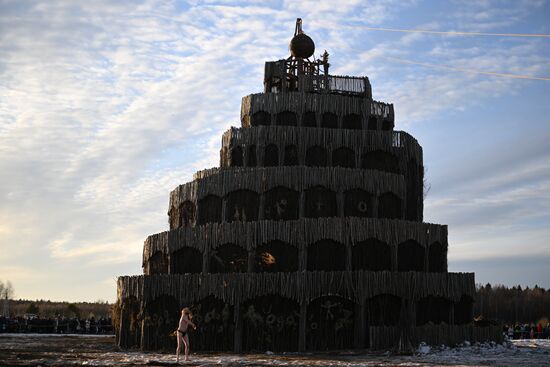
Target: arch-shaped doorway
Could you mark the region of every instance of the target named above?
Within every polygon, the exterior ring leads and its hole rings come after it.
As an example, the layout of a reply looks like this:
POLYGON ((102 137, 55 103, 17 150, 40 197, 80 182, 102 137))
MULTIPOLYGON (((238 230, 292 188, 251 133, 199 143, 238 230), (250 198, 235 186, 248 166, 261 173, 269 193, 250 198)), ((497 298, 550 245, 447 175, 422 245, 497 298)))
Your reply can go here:
POLYGON ((354 327, 355 323, 354 304, 353 302, 345 298, 337 296, 323 296, 311 301, 307 308, 307 316, 306 337, 307 349, 312 350, 329 350, 353 348, 354 342, 354 327))
POLYGON ((117 333, 117 345, 122 348, 140 347, 141 335, 140 303, 135 297, 132 296, 122 299, 120 314, 120 324, 115 326, 117 333))
POLYGON ((207 195, 199 201, 198 205, 199 209, 198 218, 198 224, 200 225, 213 222, 217 223, 221 222, 222 200, 219 196, 213 195, 207 195))
POLYGON ((170 259, 170 273, 173 274, 198 273, 202 273, 202 253, 198 249, 185 246, 171 254, 170 259))
POLYGON ((192 348, 196 350, 211 351, 229 351, 233 350, 234 338, 234 324, 233 307, 219 299, 211 295, 194 304, 191 308, 194 316, 193 320, 197 326, 197 329, 193 331, 192 342, 192 348))
POLYGON ((311 271, 341 271, 345 270, 346 259, 345 252, 345 246, 338 242, 328 239, 323 239, 308 246, 307 253, 307 269, 311 271))
POLYGON ((267 220, 293 220, 298 218, 299 204, 299 194, 297 191, 284 187, 278 186, 264 193, 265 198, 264 217, 267 220))
POLYGON ((355 153, 351 148, 341 147, 333 151, 332 156, 332 166, 336 167, 355 168, 356 163, 355 162, 355 153))
POLYGON ((305 190, 305 216, 310 218, 333 217, 337 216, 336 193, 322 186, 318 186, 305 190))
POLYGON ((145 319, 144 326, 146 329, 144 333, 143 350, 168 350, 172 351, 176 346, 176 339, 169 336, 174 330, 174 326, 178 325, 180 314, 180 310, 178 302, 173 296, 166 295, 162 295, 145 304, 145 319))
POLYGON ((358 242, 352 249, 352 269, 355 270, 378 271, 391 271, 391 250, 388 244, 375 238, 371 238, 364 241, 358 242))
POLYGON ((245 272, 247 271, 248 255, 247 251, 241 247, 231 243, 226 243, 210 251, 210 273, 232 273, 245 272))
POLYGON ((298 249, 285 242, 274 240, 260 246, 256 247, 256 255, 255 272, 293 272, 298 271, 299 262, 298 255, 298 249))
POLYGON ((299 317, 299 304, 294 300, 276 295, 269 294, 264 296, 257 297, 246 302, 242 306, 243 333, 242 340, 243 350, 248 351, 297 351, 298 343, 299 317))
POLYGON ((164 274, 168 273, 168 256, 161 251, 157 251, 148 259, 148 271, 146 274, 150 275, 159 274, 164 274))
POLYGON ((429 323, 437 325, 442 323, 449 324, 450 322, 450 313, 451 303, 448 299, 441 297, 429 296, 419 300, 416 305, 416 322, 418 327, 429 323))
POLYGON ((406 240, 408 241, 398 244, 398 272, 414 271, 418 271, 420 272, 424 271, 425 253, 424 247, 414 240, 406 240))
POLYGON ((231 192, 226 196, 227 200, 227 222, 240 221, 244 222, 257 220, 259 208, 259 194, 253 191, 244 189, 242 190, 238 190, 231 192))

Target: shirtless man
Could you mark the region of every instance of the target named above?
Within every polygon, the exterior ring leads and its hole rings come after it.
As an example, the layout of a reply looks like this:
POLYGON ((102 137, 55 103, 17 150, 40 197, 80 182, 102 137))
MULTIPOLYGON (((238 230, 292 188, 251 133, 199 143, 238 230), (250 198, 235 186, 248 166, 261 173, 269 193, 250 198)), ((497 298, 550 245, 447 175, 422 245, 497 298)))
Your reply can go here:
POLYGON ((188 307, 181 310, 181 317, 179 321, 179 325, 177 331, 177 349, 176 351, 177 363, 179 363, 179 357, 181 344, 183 343, 185 348, 185 361, 188 361, 189 347, 189 339, 187 334, 188 326, 191 325, 195 331, 197 326, 191 321, 192 314, 188 307))

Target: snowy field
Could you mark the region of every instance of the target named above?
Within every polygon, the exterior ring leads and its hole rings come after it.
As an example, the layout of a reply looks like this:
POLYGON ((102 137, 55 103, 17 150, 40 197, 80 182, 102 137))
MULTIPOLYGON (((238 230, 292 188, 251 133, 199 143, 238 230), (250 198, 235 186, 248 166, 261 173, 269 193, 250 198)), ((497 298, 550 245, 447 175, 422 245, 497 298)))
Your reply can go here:
MULTIPOLYGON (((550 340, 519 340, 507 345, 465 345, 455 348, 430 348, 422 345, 415 354, 406 356, 393 355, 389 353, 351 352, 344 353, 264 354, 237 355, 231 354, 192 354, 190 362, 184 364, 190 366, 375 366, 550 366, 550 340)), ((0 334, 0 366, 61 366, 74 365, 97 366, 175 366, 175 359, 173 355, 158 353, 145 353, 134 351, 118 351, 114 346, 113 336, 13 334, 0 334)))

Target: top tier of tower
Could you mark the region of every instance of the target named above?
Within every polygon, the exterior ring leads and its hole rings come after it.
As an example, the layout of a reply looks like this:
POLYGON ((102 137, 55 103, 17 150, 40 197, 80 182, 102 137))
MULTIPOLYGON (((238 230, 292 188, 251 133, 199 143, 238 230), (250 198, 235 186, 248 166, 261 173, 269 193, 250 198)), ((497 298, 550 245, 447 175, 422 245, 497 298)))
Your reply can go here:
POLYGON ((241 121, 243 127, 268 126, 288 126, 367 130, 394 130, 394 114, 393 105, 379 102, 373 100, 371 86, 368 77, 337 76, 329 74, 329 56, 326 50, 319 59, 314 57, 315 45, 312 39, 303 32, 301 19, 297 19, 295 33, 289 45, 290 56, 285 59, 265 62, 264 92, 243 97, 241 109, 241 121))

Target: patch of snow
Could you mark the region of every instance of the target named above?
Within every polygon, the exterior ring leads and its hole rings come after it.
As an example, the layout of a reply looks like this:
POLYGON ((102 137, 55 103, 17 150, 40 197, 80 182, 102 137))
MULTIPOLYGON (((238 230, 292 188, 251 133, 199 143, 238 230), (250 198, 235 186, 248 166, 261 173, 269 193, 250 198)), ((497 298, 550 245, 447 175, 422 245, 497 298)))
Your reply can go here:
MULTIPOLYGON (((192 353, 189 362, 180 364, 191 366, 271 366, 281 367, 300 366, 316 367, 341 366, 351 367, 376 366, 386 367, 393 366, 416 366, 429 367, 445 365, 458 367, 471 366, 550 366, 550 340, 512 340, 501 344, 491 343, 472 343, 464 342, 456 347, 419 345, 416 355, 393 355, 389 352, 337 353, 291 353, 281 354, 268 351, 262 354, 248 354, 238 355, 226 353, 192 353)), ((29 334, 13 335, 0 334, 0 365, 20 365, 22 361, 18 356, 25 355, 25 362, 29 365, 66 366, 75 365, 98 366, 128 366, 175 365, 175 353, 145 353, 137 350, 127 351, 118 351, 113 340, 106 339, 101 336, 78 335, 77 339, 63 334, 64 339, 52 334, 49 338, 43 334, 33 335, 29 334), (24 335, 28 339, 20 339, 24 335)))
POLYGON ((114 335, 104 334, 61 334, 53 333, 49 334, 45 333, 0 333, 0 338, 47 338, 56 337, 60 338, 67 337, 92 338, 90 339, 99 338, 114 338, 114 335))
POLYGON ((421 342, 418 349, 418 353, 422 354, 426 354, 430 353, 431 349, 425 342, 421 342))

